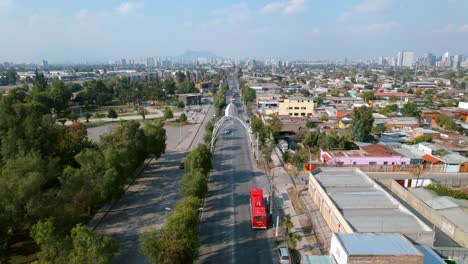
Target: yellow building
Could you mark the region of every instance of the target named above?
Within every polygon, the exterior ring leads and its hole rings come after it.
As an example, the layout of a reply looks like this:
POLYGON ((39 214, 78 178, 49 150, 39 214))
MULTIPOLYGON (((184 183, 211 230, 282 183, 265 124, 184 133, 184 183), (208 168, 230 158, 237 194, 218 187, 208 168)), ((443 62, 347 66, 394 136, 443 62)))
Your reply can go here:
POLYGON ((314 115, 314 103, 312 99, 313 98, 299 97, 291 97, 286 99, 278 101, 278 114, 280 115, 299 116, 297 117, 303 116, 301 117, 307 116, 309 117, 314 115))

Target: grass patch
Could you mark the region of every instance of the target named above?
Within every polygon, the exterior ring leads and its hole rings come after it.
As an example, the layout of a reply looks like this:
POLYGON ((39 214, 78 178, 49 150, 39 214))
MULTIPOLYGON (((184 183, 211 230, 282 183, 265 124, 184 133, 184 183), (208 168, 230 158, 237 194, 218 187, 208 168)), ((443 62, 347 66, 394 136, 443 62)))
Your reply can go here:
POLYGON ((86 126, 85 127, 89 128, 103 126, 108 124, 112 122, 108 122, 102 121, 100 122, 94 122, 82 123, 86 126))
POLYGON ((187 125, 188 123, 187 121, 183 122, 175 121, 170 121, 166 122, 166 125, 177 127, 179 127, 187 125))
POLYGON ((425 188, 427 189, 435 192, 437 195, 442 196, 448 196, 457 199, 461 199, 468 200, 468 194, 467 194, 462 191, 453 190, 441 184, 437 183, 431 183, 425 188))

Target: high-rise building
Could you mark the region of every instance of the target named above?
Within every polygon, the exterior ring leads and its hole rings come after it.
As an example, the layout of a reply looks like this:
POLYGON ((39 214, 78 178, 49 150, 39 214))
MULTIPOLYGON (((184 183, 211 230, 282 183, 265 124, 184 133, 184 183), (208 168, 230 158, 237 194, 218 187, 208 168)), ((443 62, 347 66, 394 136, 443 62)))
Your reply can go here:
POLYGON ((126 59, 122 58, 121 60, 121 64, 122 66, 126 66, 127 64, 126 59))
POLYGON ((404 51, 403 54, 403 58, 402 65, 400 66, 407 67, 412 67, 414 62, 414 52, 410 51, 404 51))
POLYGON ((155 67, 155 62, 154 58, 147 58, 146 61, 146 67, 155 67))
POLYGON ((453 58, 452 67, 455 71, 456 70, 459 68, 460 68, 462 60, 463 60, 463 56, 461 55, 455 55, 453 58))
POLYGON ((399 67, 412 67, 414 62, 414 52, 410 51, 399 51, 397 54, 396 62, 396 66, 399 67))
POLYGON ((423 57, 422 62, 423 65, 428 67, 433 66, 435 65, 436 61, 436 57, 431 53, 425 53, 423 57))
POLYGON ((402 66, 403 58, 403 52, 401 51, 400 50, 397 54, 396 61, 396 65, 397 67, 401 67, 402 66))
POLYGON ((46 60, 42 60, 42 66, 44 67, 48 67, 48 61, 46 60))

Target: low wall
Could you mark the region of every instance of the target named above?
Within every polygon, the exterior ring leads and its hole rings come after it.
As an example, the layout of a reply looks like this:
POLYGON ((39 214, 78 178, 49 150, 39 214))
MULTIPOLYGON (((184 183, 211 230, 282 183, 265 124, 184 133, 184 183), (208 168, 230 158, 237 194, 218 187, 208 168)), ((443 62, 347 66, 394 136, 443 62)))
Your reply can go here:
POLYGON ((324 219, 332 232, 339 233, 341 232, 346 233, 353 233, 354 231, 348 223, 335 205, 332 201, 328 196, 328 195, 319 183, 310 173, 309 176, 309 194, 312 201, 316 204, 320 211, 324 219))
POLYGON ((395 180, 391 180, 391 182, 387 182, 393 192, 425 217, 453 239, 464 247, 468 247, 468 234, 461 229, 444 216, 440 214, 435 210, 430 207, 425 203, 413 194, 400 185, 395 180))

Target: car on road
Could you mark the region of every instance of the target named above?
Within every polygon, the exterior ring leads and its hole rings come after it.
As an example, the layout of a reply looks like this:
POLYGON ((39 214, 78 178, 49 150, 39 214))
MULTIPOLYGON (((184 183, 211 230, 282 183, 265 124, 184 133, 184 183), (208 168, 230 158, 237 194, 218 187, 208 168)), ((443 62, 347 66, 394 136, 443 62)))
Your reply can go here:
POLYGON ((226 129, 224 133, 227 135, 231 133, 231 131, 227 129, 226 129))
POLYGON ((278 250, 279 258, 280 262, 278 263, 285 264, 291 264, 291 260, 289 251, 287 247, 279 247, 278 250))

